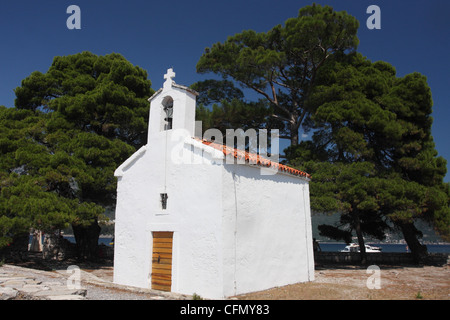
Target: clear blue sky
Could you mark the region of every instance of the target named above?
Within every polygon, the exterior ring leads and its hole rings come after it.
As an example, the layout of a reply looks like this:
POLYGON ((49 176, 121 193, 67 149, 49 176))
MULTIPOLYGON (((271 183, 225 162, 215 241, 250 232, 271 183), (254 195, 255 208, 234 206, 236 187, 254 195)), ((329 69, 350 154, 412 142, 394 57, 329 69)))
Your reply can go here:
MULTIPOLYGON (((175 0, 169 1, 135 0, 122 1, 112 0, 70 0, 20 0, 16 1, 2 1, 0 5, 0 105, 13 107, 15 96, 13 90, 34 70, 46 72, 55 56, 75 54, 86 50, 101 55, 116 52, 122 54, 131 62, 147 70, 154 89, 161 88, 163 81, 163 75, 169 67, 173 67, 177 75, 175 81, 180 84, 189 85, 208 76, 196 74, 195 66, 205 48, 245 29, 252 29, 259 32, 266 31, 292 17, 296 16, 299 9, 314 2, 299 0, 175 0), (81 30, 70 30, 66 28, 67 7, 74 4, 81 8, 81 30)), ((426 75, 433 94, 433 133, 439 154, 450 160, 450 85, 450 0, 419 1, 415 0, 358 0, 320 1, 315 3, 331 5, 337 11, 345 10, 361 22, 358 34, 360 40, 359 51, 373 61, 384 60, 396 67, 398 77, 416 71, 426 75), (381 30, 370 30, 366 28, 367 7, 374 4, 381 8, 381 30)), ((445 181, 450 181, 448 173, 445 181)))

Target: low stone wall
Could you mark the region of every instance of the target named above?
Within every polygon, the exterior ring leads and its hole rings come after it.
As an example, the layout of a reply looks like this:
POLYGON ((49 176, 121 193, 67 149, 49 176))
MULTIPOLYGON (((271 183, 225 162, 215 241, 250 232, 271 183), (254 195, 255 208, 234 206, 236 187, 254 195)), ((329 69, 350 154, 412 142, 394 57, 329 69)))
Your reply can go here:
MULTIPOLYGON (((72 259, 77 257, 77 251, 76 244, 73 243, 59 235, 55 234, 47 234, 44 236, 44 240, 42 244, 42 251, 29 250, 28 246, 29 236, 30 235, 26 234, 24 236, 16 238, 12 244, 0 249, 0 261, 4 260, 6 262, 13 262, 26 261, 31 256, 36 257, 41 253, 43 259, 48 260, 63 261, 67 259, 72 259)), ((114 247, 101 244, 99 244, 97 249, 98 258, 103 259, 108 259, 112 260, 114 256, 114 247)))
POLYGON ((43 245, 42 254, 43 252, 43 258, 47 260, 56 260, 60 261, 64 260, 68 258, 72 258, 76 257, 76 246, 72 243, 62 237, 62 236, 54 234, 46 234, 44 238, 43 245))
MULTIPOLYGON (((374 264, 399 265, 406 264, 415 264, 411 253, 383 252, 381 253, 367 253, 367 264, 374 264)), ((360 253, 349 252, 315 252, 315 262, 321 264, 360 264, 360 253)), ((445 253, 429 253, 427 257, 423 263, 429 265, 446 265, 449 261, 449 254, 445 253)))
POLYGON ((107 259, 111 259, 111 261, 114 257, 114 247, 108 246, 101 244, 98 248, 98 254, 99 258, 107 259))
POLYGON ((12 243, 0 249, 0 260, 9 261, 22 261, 28 258, 28 242, 29 234, 23 234, 15 237, 12 243))

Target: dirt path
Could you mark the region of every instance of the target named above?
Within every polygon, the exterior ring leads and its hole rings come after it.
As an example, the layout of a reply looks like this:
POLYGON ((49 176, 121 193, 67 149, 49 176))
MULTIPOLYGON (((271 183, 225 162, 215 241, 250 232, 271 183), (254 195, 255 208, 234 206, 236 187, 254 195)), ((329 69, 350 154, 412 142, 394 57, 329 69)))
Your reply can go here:
POLYGON ((369 285, 374 285, 373 279, 376 275, 372 272, 368 273, 366 268, 351 267, 321 268, 316 269, 315 276, 315 281, 308 283, 302 283, 275 288, 269 290, 237 296, 238 299, 269 300, 413 300, 417 299, 426 300, 450 300, 450 266, 440 267, 427 266, 421 267, 404 267, 380 266, 380 289, 368 289, 367 284, 369 278, 369 285))
MULTIPOLYGON (((373 279, 377 275, 373 273, 367 273, 367 269, 354 266, 336 266, 316 267, 314 282, 295 284, 234 297, 240 300, 370 300, 450 300, 450 264, 441 267, 429 266, 381 266, 379 271, 380 289, 371 289, 367 288, 368 278, 373 279)), ((107 282, 112 282, 113 274, 113 266, 111 262, 104 264, 80 264, 79 267, 84 271, 107 282)), ((50 270, 65 270, 67 266, 76 262, 55 263, 55 265, 44 264, 39 260, 21 264, 22 267, 50 270)))

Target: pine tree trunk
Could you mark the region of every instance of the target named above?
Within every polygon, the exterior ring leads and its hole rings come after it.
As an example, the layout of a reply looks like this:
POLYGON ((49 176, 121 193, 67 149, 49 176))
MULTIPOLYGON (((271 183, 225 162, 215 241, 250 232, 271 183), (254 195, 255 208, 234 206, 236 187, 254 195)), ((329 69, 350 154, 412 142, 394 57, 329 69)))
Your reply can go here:
POLYGON ((426 258, 427 254, 427 247, 421 244, 418 239, 418 235, 420 235, 420 231, 416 228, 412 222, 408 223, 399 222, 395 223, 399 226, 403 234, 405 240, 408 246, 411 251, 413 258, 416 263, 420 263, 426 258))
POLYGON ((361 228, 359 216, 357 212, 354 212, 353 216, 354 218, 354 225, 355 231, 357 235, 360 252, 361 262, 364 266, 367 262, 367 257, 365 248, 365 244, 361 228))
POLYGON ((101 229, 96 219, 92 224, 88 226, 72 225, 76 242, 78 258, 79 260, 95 261, 98 257, 98 241, 101 229))
POLYGON ((290 133, 289 131, 290 136, 290 140, 291 146, 295 146, 299 144, 299 138, 298 129, 295 123, 291 123, 290 126, 290 133))

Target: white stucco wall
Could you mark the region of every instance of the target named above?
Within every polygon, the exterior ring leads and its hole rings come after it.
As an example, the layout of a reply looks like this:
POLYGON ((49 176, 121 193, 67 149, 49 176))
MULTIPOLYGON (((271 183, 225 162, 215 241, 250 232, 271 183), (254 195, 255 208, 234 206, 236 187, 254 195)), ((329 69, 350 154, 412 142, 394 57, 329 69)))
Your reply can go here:
POLYGON ((307 181, 287 174, 262 175, 259 167, 225 164, 223 153, 192 139, 195 123, 195 93, 184 87, 173 84, 168 79, 151 100, 148 141, 147 145, 139 150, 115 171, 118 181, 115 229, 114 282, 137 287, 151 288, 152 231, 173 231, 172 264, 172 282, 171 291, 186 294, 196 293, 207 298, 219 298, 314 279, 314 266, 309 199, 309 189, 307 181), (173 130, 161 131, 161 105, 168 95, 173 99, 173 130), (168 193, 167 210, 161 208, 160 193, 168 193))
MULTIPOLYGON (((205 297, 219 298, 223 297, 222 237, 222 203, 222 168, 209 153, 204 153, 196 148, 191 163, 174 163, 170 156, 166 158, 161 150, 165 150, 165 140, 156 134, 151 136, 144 155, 138 158, 123 174, 119 181, 116 214, 114 280, 117 283, 147 288, 151 287, 151 271, 152 231, 174 231, 172 254, 172 291, 187 294, 197 293, 205 297), (168 194, 167 210, 161 210, 160 195, 163 191, 168 194)), ((168 131, 168 155, 173 150, 180 150, 180 140, 172 141, 172 131, 168 131)), ((183 151, 191 156, 191 145, 184 145, 183 151)))
POLYGON ((151 236, 142 227, 148 218, 149 211, 152 211, 152 204, 149 200, 148 195, 144 192, 146 184, 149 184, 146 180, 152 176, 148 174, 147 162, 145 151, 135 161, 129 169, 124 172, 122 176, 118 178, 117 197, 115 220, 114 274, 114 282, 116 283, 139 287, 148 286, 148 282, 149 262, 149 254, 142 253, 150 253, 151 236))
POLYGON ((260 168, 246 165, 232 165, 228 164, 223 167, 223 192, 224 222, 223 226, 224 252, 224 295, 227 296, 266 289, 294 283, 314 280, 314 263, 312 243, 311 221, 309 205, 309 186, 305 180, 283 174, 265 176, 260 174, 260 168))
POLYGON ((163 154, 165 140, 156 135, 152 137, 145 151, 138 155, 123 173, 118 185, 118 197, 116 213, 114 282, 138 287, 151 288, 152 231, 173 231, 172 291, 187 294, 195 293, 208 298, 220 298, 314 279, 314 260, 313 256, 308 184, 305 180, 283 174, 265 176, 260 174, 260 168, 246 165, 223 164, 223 160, 210 149, 211 154, 200 149, 195 141, 180 148, 180 140, 174 141, 168 131, 168 150, 178 150, 191 158, 191 163, 174 163, 163 154), (167 209, 162 211, 159 197, 165 191, 169 196, 167 209))
POLYGON ((164 112, 161 106, 164 100, 170 97, 173 99, 173 129, 183 129, 187 131, 190 136, 194 136, 195 126, 196 95, 189 91, 182 89, 182 86, 174 86, 172 87, 168 87, 161 91, 157 91, 151 99, 150 112, 149 119, 148 140, 149 141, 153 135, 157 135, 161 130, 161 120, 164 116, 164 112))
MULTIPOLYGON (((174 216, 179 226, 179 243, 176 249, 178 257, 176 264, 176 273, 171 274, 175 283, 171 286, 174 292, 189 294, 196 293, 205 297, 222 298, 223 274, 221 262, 223 258, 221 246, 223 241, 221 237, 222 223, 221 217, 222 209, 222 199, 221 166, 215 162, 207 152, 203 157, 201 150, 196 149, 198 164, 181 164, 172 166, 174 181, 171 193, 175 208, 174 216)), ((190 145, 184 150, 190 152, 190 145)))

